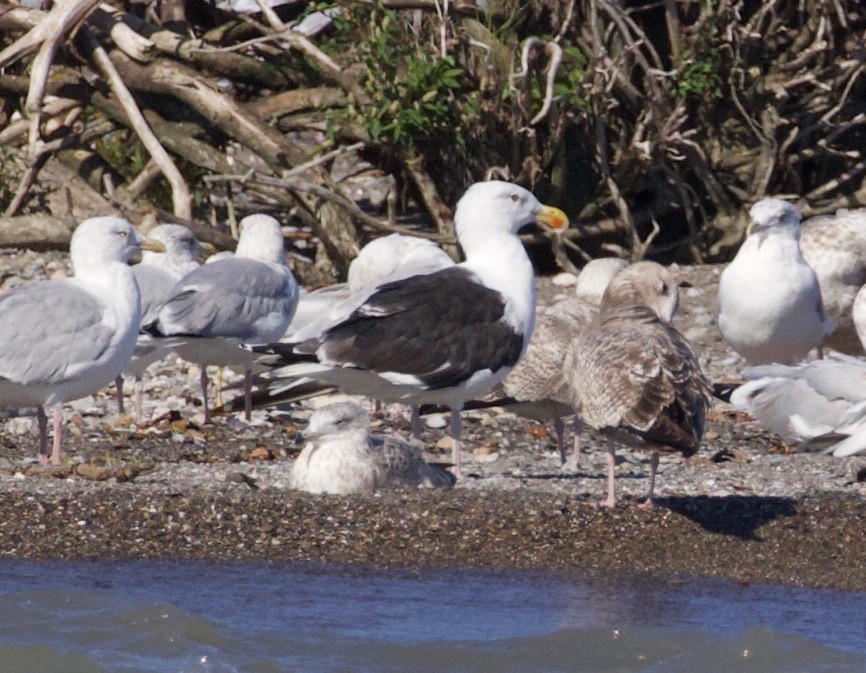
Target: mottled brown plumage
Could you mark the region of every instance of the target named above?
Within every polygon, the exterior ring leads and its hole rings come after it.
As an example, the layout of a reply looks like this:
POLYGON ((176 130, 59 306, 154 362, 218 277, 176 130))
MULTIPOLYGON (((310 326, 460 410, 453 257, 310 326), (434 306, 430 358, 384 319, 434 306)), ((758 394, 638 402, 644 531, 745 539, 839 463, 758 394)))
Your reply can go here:
MULTIPOLYGON (((632 266, 615 277, 604 296, 600 314, 586 330, 575 339, 570 348, 564 364, 572 406, 582 421, 591 427, 607 433, 610 439, 653 450, 650 496, 648 502, 652 501, 657 451, 681 451, 688 456, 695 452, 701 440, 709 395, 708 383, 701 370, 698 359, 687 340, 658 314, 658 306, 669 291, 672 279, 669 271, 654 263, 644 262, 632 266)), ((615 504, 613 489, 613 444, 609 448, 609 489, 607 505, 615 504)))

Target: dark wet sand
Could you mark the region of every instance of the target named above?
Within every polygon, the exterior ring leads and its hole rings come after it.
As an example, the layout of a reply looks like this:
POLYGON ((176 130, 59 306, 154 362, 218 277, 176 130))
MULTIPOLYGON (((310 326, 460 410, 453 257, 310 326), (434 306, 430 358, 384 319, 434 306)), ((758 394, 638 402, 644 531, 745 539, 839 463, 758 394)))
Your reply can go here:
POLYGON ((817 499, 798 503, 787 499, 748 497, 667 498, 660 509, 646 513, 630 504, 612 511, 595 509, 585 503, 533 493, 482 494, 461 492, 391 493, 362 498, 318 498, 251 491, 215 492, 203 489, 179 495, 145 493, 128 484, 107 487, 75 496, 0 493, 0 548, 5 557, 82 559, 92 557, 244 560, 256 559, 425 568, 451 566, 548 570, 563 574, 632 573, 726 577, 741 580, 866 590, 866 538, 862 529, 866 514, 866 503, 857 500, 817 499))

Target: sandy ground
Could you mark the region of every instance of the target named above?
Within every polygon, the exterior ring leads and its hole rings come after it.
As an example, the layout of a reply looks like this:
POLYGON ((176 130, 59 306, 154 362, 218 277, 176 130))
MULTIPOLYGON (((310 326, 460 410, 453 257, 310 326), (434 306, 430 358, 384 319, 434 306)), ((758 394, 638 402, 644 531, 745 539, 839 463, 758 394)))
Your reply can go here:
MULTIPOLYGON (((32 417, 7 419, 0 435, 0 554, 32 558, 129 557, 269 559, 399 566, 477 566, 546 569, 561 572, 644 572, 714 576, 866 590, 866 541, 861 531, 866 509, 866 458, 836 459, 831 456, 794 452, 721 401, 710 415, 703 449, 693 459, 663 456, 657 485, 661 508, 647 513, 632 505, 648 488, 647 456, 622 450, 617 483, 627 502, 615 511, 598 510, 592 505, 604 492, 604 458, 598 438, 586 432, 581 439, 587 453, 580 467, 560 468, 552 434, 544 426, 496 409, 466 413, 467 477, 453 491, 391 491, 347 498, 305 496, 287 489, 292 459, 301 450, 295 438, 317 400, 281 410, 256 411, 251 426, 230 413, 208 427, 201 426, 196 372, 179 361, 165 361, 146 380, 146 412, 151 421, 141 428, 117 413, 111 389, 68 407, 64 466, 49 469, 35 463, 36 445, 32 417)), ((692 340, 713 380, 737 376, 737 360, 720 341, 712 318, 718 267, 682 268, 681 311, 675 323, 692 340)), ((0 255, 0 281, 4 290, 18 282, 62 273, 66 258, 56 253, 4 253, 0 255)), ((433 416, 424 435, 425 454, 432 462, 446 463, 450 455, 440 417, 433 416)), ((378 432, 408 434, 408 420, 393 408, 373 421, 378 432)), ((542 302, 571 290, 544 279, 538 287, 542 302)))

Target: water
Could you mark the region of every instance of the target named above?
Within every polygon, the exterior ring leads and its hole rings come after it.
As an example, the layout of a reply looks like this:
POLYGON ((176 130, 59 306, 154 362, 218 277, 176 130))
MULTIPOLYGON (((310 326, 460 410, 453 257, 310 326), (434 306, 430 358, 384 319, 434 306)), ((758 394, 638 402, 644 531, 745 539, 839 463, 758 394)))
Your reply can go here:
POLYGON ((185 673, 368 671, 428 673, 459 672, 714 673, 771 673, 866 672, 866 594, 693 580, 673 583, 643 580, 565 582, 537 574, 496 574, 473 571, 360 575, 339 570, 305 570, 294 567, 136 562, 48 563, 0 561, 0 673, 180 672, 185 673))

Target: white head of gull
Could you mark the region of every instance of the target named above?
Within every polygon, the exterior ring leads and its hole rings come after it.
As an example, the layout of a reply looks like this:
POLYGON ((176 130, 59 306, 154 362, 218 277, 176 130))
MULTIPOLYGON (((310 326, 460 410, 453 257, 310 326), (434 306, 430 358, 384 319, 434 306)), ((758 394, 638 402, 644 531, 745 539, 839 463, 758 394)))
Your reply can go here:
POLYGON ((467 259, 463 263, 437 271, 401 278, 354 295, 330 312, 332 320, 298 331, 288 344, 271 344, 262 351, 277 354, 278 376, 307 376, 330 382, 350 392, 385 401, 418 404, 429 403, 446 405, 452 410, 451 425, 456 473, 460 472, 460 412, 466 400, 482 395, 504 379, 528 344, 534 323, 535 297, 533 269, 516 231, 535 220, 556 228, 567 224, 563 211, 542 205, 529 191, 508 182, 492 181, 473 184, 459 201, 454 218, 458 237, 467 259))
POLYGON ((610 257, 594 259, 588 262, 579 273, 575 287, 575 295, 582 301, 588 304, 593 304, 597 307, 600 305, 603 295, 613 277, 629 265, 622 258, 610 257))
POLYGON ((608 435, 608 494, 602 505, 613 507, 616 503, 614 484, 615 470, 615 440, 652 451, 649 494, 645 506, 653 503, 656 471, 659 460, 658 451, 681 451, 687 456, 695 452, 701 441, 708 402, 708 383, 701 370, 698 358, 688 341, 666 320, 665 315, 675 303, 669 298, 676 292, 676 281, 670 271, 652 262, 638 262, 615 276, 604 295, 599 316, 572 342, 563 366, 573 407, 584 423, 608 435))
POLYGON ((266 343, 281 337, 290 323, 298 301, 298 286, 284 259, 282 230, 276 219, 260 214, 246 217, 240 223, 239 243, 233 256, 199 267, 182 278, 175 286, 159 315, 158 331, 160 335, 183 337, 184 342, 175 349, 181 357, 200 366, 205 423, 211 422, 207 397, 207 365, 243 365, 245 372, 245 414, 248 421, 251 417, 251 368, 254 357, 239 346, 266 343))
MULTIPOLYGON (((133 266, 132 271, 141 293, 141 328, 146 330, 158 320, 159 313, 176 283, 187 273, 197 268, 213 248, 208 244, 201 243, 187 227, 174 224, 159 224, 148 231, 148 237, 164 246, 164 251, 147 250, 143 252, 141 262, 133 266)), ((142 333, 139 337, 132 358, 122 374, 134 378, 135 417, 140 424, 143 420, 142 405, 142 377, 147 367, 171 353, 171 343, 166 340, 154 339, 150 334, 142 333)), ((123 377, 119 376, 115 382, 119 409, 124 414, 123 393, 123 377)))
POLYGON ((60 464, 62 403, 91 395, 115 379, 129 361, 134 349, 140 321, 140 300, 138 287, 127 262, 142 249, 161 249, 161 244, 145 239, 127 220, 117 217, 98 217, 82 221, 73 234, 69 250, 75 275, 72 279, 44 281, 0 295, 0 314, 4 315, 0 333, 0 404, 18 407, 36 407, 40 436, 40 459, 47 460, 47 419, 44 407, 54 405, 54 441, 51 461, 60 464))
POLYGON ((454 481, 452 475, 425 462, 415 447, 398 437, 379 437, 371 435, 369 419, 366 411, 356 403, 345 402, 327 405, 314 412, 303 435, 308 442, 294 463, 290 483, 290 487, 312 493, 340 495, 365 492, 383 488, 428 487, 450 487, 454 481))
POLYGON ((796 207, 783 200, 773 198, 760 200, 750 210, 751 223, 747 237, 734 259, 725 269, 720 278, 718 300, 718 324, 723 338, 728 345, 752 364, 799 362, 813 348, 819 347, 823 338, 833 330, 835 323, 825 313, 817 277, 803 258, 799 247, 800 214, 796 207))

